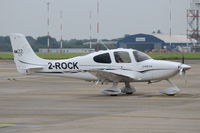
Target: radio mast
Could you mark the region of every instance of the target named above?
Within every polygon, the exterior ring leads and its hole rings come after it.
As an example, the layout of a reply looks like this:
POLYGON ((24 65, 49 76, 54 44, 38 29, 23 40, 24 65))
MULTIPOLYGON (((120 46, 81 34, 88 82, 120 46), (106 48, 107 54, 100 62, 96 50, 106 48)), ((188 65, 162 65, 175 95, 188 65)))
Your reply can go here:
POLYGON ((47 42, 48 52, 50 52, 50 34, 49 30, 50 26, 50 2, 47 2, 47 11, 48 15, 47 20, 47 42))
POLYGON ((89 34, 90 38, 90 50, 92 47, 92 41, 91 43, 92 39, 92 11, 90 9, 89 16, 89 22, 90 20, 89 24, 90 22, 89 27, 89 32, 90 36, 89 34))
POLYGON ((60 23, 61 21, 60 26, 61 37, 60 44, 60 51, 62 54, 63 42, 63 20, 62 22, 63 16, 63 11, 61 9, 60 14, 60 23))

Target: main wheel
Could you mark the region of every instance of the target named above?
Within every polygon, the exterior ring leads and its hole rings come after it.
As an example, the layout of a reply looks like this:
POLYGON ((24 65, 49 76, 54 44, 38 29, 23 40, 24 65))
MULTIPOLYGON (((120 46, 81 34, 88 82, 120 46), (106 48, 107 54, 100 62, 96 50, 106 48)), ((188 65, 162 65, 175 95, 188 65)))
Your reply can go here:
POLYGON ((116 94, 112 94, 109 96, 119 96, 116 94))
POLYGON ((132 93, 134 92, 128 92, 125 94, 130 95, 134 94, 132 93))

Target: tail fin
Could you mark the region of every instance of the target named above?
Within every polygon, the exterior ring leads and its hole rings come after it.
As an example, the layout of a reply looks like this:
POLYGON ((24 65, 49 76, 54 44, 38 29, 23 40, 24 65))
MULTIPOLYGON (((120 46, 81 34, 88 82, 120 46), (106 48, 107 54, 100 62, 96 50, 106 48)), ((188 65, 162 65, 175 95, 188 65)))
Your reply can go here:
POLYGON ((31 68, 40 68, 45 67, 41 65, 44 60, 45 59, 42 59, 36 55, 30 45, 26 39, 24 35, 17 33, 13 33, 15 34, 11 34, 10 37, 12 47, 14 56, 14 61, 15 61, 18 72, 23 73, 27 73, 27 70, 31 68))

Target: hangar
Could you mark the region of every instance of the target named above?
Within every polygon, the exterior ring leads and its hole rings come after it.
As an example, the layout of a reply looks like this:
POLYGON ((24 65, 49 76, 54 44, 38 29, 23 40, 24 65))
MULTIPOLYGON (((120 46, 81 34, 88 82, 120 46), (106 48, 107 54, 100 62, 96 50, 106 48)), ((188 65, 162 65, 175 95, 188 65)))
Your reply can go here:
POLYGON ((187 39, 186 35, 172 35, 156 34, 136 34, 134 35, 128 35, 126 36, 122 39, 117 42, 117 48, 131 48, 136 49, 142 51, 150 51, 154 49, 159 50, 165 48, 169 50, 173 50, 172 49, 177 47, 178 46, 187 46, 189 41, 191 40, 187 39))

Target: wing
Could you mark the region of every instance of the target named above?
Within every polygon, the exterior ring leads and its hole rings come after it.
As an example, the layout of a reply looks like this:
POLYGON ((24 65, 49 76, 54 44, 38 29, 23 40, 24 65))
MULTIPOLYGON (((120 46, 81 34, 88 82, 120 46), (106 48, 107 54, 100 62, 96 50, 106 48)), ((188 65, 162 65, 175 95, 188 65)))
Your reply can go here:
POLYGON ((134 71, 120 69, 108 70, 104 69, 106 70, 89 70, 89 72, 96 76, 100 81, 108 81, 112 82, 114 81, 118 82, 123 81, 131 81, 138 80, 135 75, 136 75, 136 72, 132 72, 134 71))

